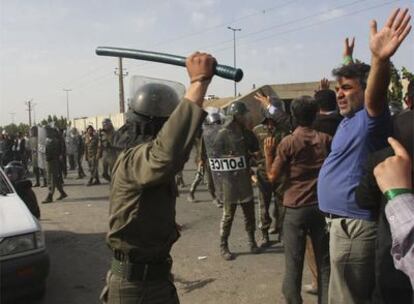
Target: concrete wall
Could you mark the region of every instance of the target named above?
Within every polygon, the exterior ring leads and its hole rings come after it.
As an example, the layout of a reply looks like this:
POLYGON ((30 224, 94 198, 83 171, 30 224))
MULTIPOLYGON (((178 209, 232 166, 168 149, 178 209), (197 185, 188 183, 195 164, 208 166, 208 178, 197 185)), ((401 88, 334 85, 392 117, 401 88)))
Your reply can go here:
POLYGON ((77 118, 71 120, 71 126, 76 128, 80 131, 85 131, 88 126, 88 125, 92 125, 95 129, 99 129, 102 128, 102 121, 107 118, 110 118, 113 124, 115 129, 117 129, 121 127, 124 123, 125 122, 125 118, 123 113, 112 113, 112 114, 96 116, 89 117, 77 118))

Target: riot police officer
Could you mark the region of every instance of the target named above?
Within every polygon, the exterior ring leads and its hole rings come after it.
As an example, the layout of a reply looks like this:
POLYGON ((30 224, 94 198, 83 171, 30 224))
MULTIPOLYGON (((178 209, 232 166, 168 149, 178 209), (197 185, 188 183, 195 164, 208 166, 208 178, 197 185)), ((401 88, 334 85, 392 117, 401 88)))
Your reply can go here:
POLYGON ((116 160, 111 181, 109 231, 107 237, 107 242, 113 253, 112 267, 107 277, 107 285, 101 298, 108 303, 123 303, 127 304, 138 303, 180 303, 175 288, 171 281, 171 272, 172 261, 170 255, 170 249, 179 236, 175 220, 175 202, 178 193, 174 178, 183 167, 189 156, 196 135, 206 115, 202 108, 205 93, 213 75, 215 60, 212 56, 198 52, 187 58, 186 63, 191 83, 182 101, 177 93, 170 85, 152 80, 138 87, 132 85, 132 95, 127 116, 127 123, 116 132, 113 145, 124 149, 116 160))
POLYGON ((266 167, 264 149, 264 142, 265 138, 270 137, 276 138, 276 142, 280 142, 283 137, 289 134, 289 125, 275 119, 275 116, 266 111, 265 110, 263 120, 253 130, 259 142, 260 148, 260 155, 256 161, 257 167, 257 181, 259 192, 259 203, 260 227, 262 234, 262 240, 261 247, 270 247, 269 232, 272 222, 272 217, 275 221, 275 229, 278 234, 278 241, 280 241, 284 209, 282 205, 283 191, 282 192, 284 177, 279 178, 279 180, 273 183, 268 180, 266 172, 266 167), (269 211, 273 195, 274 201, 274 207, 272 216, 271 218, 269 211))
POLYGON ((259 151, 259 145, 254 133, 245 127, 248 109, 244 103, 237 101, 230 105, 228 112, 230 119, 218 128, 204 128, 203 134, 204 138, 217 196, 223 203, 223 213, 221 225, 220 253, 225 260, 230 260, 234 259, 234 255, 230 251, 228 245, 228 240, 237 206, 240 205, 243 211, 245 223, 245 228, 248 235, 248 243, 251 253, 260 253, 255 240, 255 212, 253 190, 251 180, 250 158, 255 156, 259 151))
MULTIPOLYGON (((207 182, 208 190, 213 200, 213 202, 217 207, 222 208, 222 204, 216 196, 215 192, 214 183, 212 177, 210 168, 206 152, 205 143, 202 137, 199 141, 200 145, 198 149, 199 157, 199 161, 198 168, 196 173, 195 178, 192 183, 190 189, 187 199, 190 202, 195 202, 194 194, 197 188, 203 179, 206 178, 207 182)), ((209 113, 205 120, 203 125, 211 126, 212 125, 222 125, 222 118, 219 112, 213 112, 209 113)))
POLYGON ((46 157, 46 168, 48 184, 48 194, 46 198, 42 203, 49 203, 53 202, 53 196, 56 188, 60 192, 60 196, 56 200, 61 200, 68 196, 63 189, 63 180, 61 176, 61 167, 60 163, 63 159, 62 142, 62 138, 59 133, 57 129, 50 127, 46 127, 46 132, 47 136, 46 141, 46 147, 45 151, 46 157))

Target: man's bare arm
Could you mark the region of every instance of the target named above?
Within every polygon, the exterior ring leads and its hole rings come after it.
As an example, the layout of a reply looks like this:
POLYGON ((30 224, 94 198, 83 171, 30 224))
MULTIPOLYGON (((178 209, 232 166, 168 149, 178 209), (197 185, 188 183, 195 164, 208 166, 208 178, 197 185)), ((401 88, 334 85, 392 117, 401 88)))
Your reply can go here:
POLYGON ((275 182, 279 175, 278 169, 274 166, 273 165, 274 157, 274 153, 276 145, 275 138, 273 137, 267 137, 264 142, 265 161, 266 163, 266 174, 270 182, 275 182))
POLYGON ((387 101, 387 92, 390 79, 390 59, 397 50, 408 34, 411 29, 411 25, 409 24, 411 16, 408 13, 408 9, 401 11, 398 9, 391 14, 383 28, 379 31, 377 31, 377 24, 374 19, 371 23, 370 46, 372 56, 371 63, 371 68, 368 79, 365 94, 365 105, 368 112, 371 117, 375 117, 381 115, 387 101))

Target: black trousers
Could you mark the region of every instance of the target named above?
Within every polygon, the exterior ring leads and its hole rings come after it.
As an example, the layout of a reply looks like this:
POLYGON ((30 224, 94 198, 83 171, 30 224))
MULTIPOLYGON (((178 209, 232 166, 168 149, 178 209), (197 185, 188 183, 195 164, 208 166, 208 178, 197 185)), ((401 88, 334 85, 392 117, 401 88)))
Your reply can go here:
POLYGON ((285 274, 282 289, 283 294, 286 299, 286 303, 294 304, 303 302, 301 295, 301 289, 303 269, 306 245, 306 235, 310 236, 313 244, 316 262, 318 270, 318 303, 328 303, 328 290, 330 269, 329 250, 329 236, 326 227, 325 216, 319 211, 318 204, 309 206, 296 208, 286 208, 286 211, 283 226, 283 237, 285 252, 285 274))

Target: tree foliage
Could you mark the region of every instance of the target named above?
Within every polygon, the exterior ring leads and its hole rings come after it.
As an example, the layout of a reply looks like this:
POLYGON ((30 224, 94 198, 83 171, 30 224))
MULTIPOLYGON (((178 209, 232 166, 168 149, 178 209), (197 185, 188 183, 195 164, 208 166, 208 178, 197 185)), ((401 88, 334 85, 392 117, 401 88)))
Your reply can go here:
POLYGON ((47 126, 47 125, 59 128, 60 129, 65 129, 71 124, 68 124, 67 119, 62 116, 61 115, 59 119, 56 115, 48 115, 48 117, 47 118, 42 120, 40 123, 41 126, 47 126))

